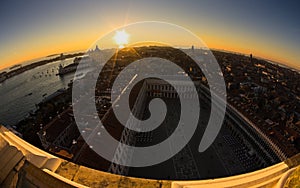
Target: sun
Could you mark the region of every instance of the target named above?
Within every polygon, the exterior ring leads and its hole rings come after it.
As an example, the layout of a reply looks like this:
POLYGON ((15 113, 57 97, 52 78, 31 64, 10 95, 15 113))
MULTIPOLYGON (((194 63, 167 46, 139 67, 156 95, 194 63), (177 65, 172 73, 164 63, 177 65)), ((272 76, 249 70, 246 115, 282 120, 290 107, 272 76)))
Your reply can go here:
POLYGON ((116 31, 116 34, 114 35, 114 39, 116 43, 117 45, 118 43, 119 48, 124 48, 125 45, 129 43, 128 42, 129 34, 124 30, 119 30, 121 31, 116 31))

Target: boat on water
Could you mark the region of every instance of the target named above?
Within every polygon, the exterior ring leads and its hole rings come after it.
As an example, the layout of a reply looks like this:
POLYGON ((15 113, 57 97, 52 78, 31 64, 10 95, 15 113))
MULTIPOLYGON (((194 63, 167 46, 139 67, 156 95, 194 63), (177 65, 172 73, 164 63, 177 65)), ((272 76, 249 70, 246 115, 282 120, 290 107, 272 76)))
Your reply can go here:
POLYGON ((32 92, 25 95, 26 96, 31 96, 33 93, 32 92))
POLYGON ((58 73, 56 75, 62 76, 63 75, 69 73, 74 72, 78 69, 83 69, 91 67, 92 63, 92 61, 90 57, 88 56, 84 56, 86 57, 76 57, 73 61, 73 63, 64 67, 61 65, 59 65, 58 73))
POLYGON ((80 77, 84 75, 84 73, 80 73, 75 75, 77 76, 75 77, 80 77))

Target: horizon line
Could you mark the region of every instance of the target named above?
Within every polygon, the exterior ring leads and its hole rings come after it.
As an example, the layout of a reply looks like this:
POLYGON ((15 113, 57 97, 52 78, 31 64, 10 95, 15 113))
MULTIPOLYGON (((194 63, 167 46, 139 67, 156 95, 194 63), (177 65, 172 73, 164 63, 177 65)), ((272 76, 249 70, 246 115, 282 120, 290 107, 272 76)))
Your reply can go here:
MULTIPOLYGON (((282 66, 286 68, 294 70, 300 73, 300 67, 297 66, 293 64, 293 65, 290 64, 286 62, 282 62, 277 60, 272 60, 272 59, 254 55, 253 53, 249 53, 242 52, 231 50, 224 49, 218 48, 212 48, 206 47, 196 48, 195 46, 195 49, 204 49, 212 51, 218 51, 223 52, 236 54, 241 55, 248 56, 251 54, 253 55, 253 57, 258 59, 268 61, 268 63, 275 64, 282 66)), ((89 50, 91 50, 91 48, 88 49, 82 50, 69 50, 71 51, 53 53, 48 55, 36 57, 36 58, 29 59, 22 61, 16 63, 6 67, 0 69, 0 73, 5 72, 6 69, 9 69, 18 64, 22 66, 25 65, 23 64, 29 65, 36 62, 41 61, 38 59, 46 58, 50 58, 54 56, 62 54, 79 53, 88 53, 89 50)), ((100 48, 100 50, 112 50, 119 49, 116 47, 112 47, 114 48, 100 48)), ((189 48, 186 46, 177 46, 177 48, 186 49, 190 49, 193 45, 189 48)), ((152 45, 146 46, 135 46, 138 47, 147 47, 154 46, 156 45, 152 45)))

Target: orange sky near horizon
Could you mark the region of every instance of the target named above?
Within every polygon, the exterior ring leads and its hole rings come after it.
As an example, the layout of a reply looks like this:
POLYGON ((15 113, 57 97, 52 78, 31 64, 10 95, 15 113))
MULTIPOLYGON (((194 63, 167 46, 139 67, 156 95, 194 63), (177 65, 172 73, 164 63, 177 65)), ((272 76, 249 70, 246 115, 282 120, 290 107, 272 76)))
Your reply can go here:
MULTIPOLYGON (((51 41, 47 41, 48 45, 34 45, 34 47, 28 48, 23 48, 22 51, 12 52, 11 54, 1 58, 0 70, 10 67, 16 64, 20 64, 24 62, 38 58, 44 57, 49 55, 68 52, 77 51, 85 51, 97 40, 99 36, 95 35, 85 35, 86 37, 82 40, 69 39, 58 43, 51 41)), ((284 52, 287 56, 283 58, 282 54, 277 54, 273 52, 277 50, 272 49, 269 45, 264 46, 258 44, 254 41, 250 42, 251 44, 247 45, 238 39, 233 39, 230 37, 225 37, 218 35, 203 35, 200 37, 195 33, 209 48, 214 49, 226 50, 239 53, 248 54, 252 53, 254 56, 264 58, 284 64, 295 68, 300 69, 300 65, 295 62, 292 56, 288 56, 289 51, 284 52)), ((103 33, 107 33, 110 31, 102 32, 103 33)), ((47 40, 43 40, 44 42, 47 40)))
MULTIPOLYGON (((297 59, 292 58, 292 54, 288 55, 289 51, 285 52, 286 57, 282 57, 282 54, 276 54, 270 49, 264 49, 264 46, 257 46, 253 48, 248 47, 243 44, 233 43, 226 38, 222 38, 217 36, 203 36, 202 39, 210 49, 215 49, 224 50, 246 54, 252 53, 254 56, 271 60, 279 63, 284 64, 297 69, 300 70, 300 66, 297 62, 297 59)), ((57 45, 47 46, 43 48, 35 49, 26 49, 22 52, 16 53, 1 59, 2 61, 7 63, 0 64, 0 70, 10 67, 16 64, 20 64, 24 62, 54 54, 69 52, 78 51, 87 51, 96 40, 97 39, 96 35, 95 38, 91 37, 89 39, 82 41, 75 41, 72 43, 67 43, 64 45, 55 46, 57 45)))
MULTIPOLYGON (((194 0, 186 1, 175 0, 169 1, 133 1, 129 0, 119 1, 77 1, 72 2, 62 1, 58 4, 54 1, 30 1, 24 2, 5 2, 2 9, 0 19, 3 26, 0 31, 0 71, 8 67, 30 60, 54 54, 80 50, 84 51, 91 47, 97 40, 110 32, 127 24, 150 20, 156 20, 175 24, 186 28, 196 35, 210 48, 230 51, 247 54, 267 59, 296 68, 300 70, 299 37, 299 26, 297 2, 288 2, 283 4, 278 2, 257 1, 253 2, 233 0, 225 1, 198 1, 194 0)), ((181 39, 172 32, 168 33, 178 40, 177 45, 187 45, 185 40, 181 39)))

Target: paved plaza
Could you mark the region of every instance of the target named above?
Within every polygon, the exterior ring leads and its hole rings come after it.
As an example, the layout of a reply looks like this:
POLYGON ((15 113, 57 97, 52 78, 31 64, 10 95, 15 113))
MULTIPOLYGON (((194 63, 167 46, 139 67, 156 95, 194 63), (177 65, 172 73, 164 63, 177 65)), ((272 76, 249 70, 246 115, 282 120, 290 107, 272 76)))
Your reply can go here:
MULTIPOLYGON (((183 149, 170 159, 160 164, 148 167, 138 168, 129 168, 129 176, 143 177, 159 179, 175 179, 182 180, 191 179, 189 180, 223 177, 244 172, 246 170, 239 157, 234 151, 233 145, 239 146, 239 143, 224 126, 212 146, 208 148, 205 152, 201 153, 198 152, 198 148, 209 117, 210 107, 203 102, 201 104, 201 111, 198 126, 195 133, 190 141, 183 149)), ((180 115, 180 104, 178 99, 164 99, 168 107, 168 113, 162 125, 155 130, 150 132, 142 133, 137 134, 137 146, 149 146, 158 143, 162 141, 172 134, 178 123, 180 115)), ((149 112, 146 108, 144 117, 149 117, 149 112)), ((174 146, 170 142, 170 152, 174 146)), ((184 137, 179 138, 184 140, 184 137)))

